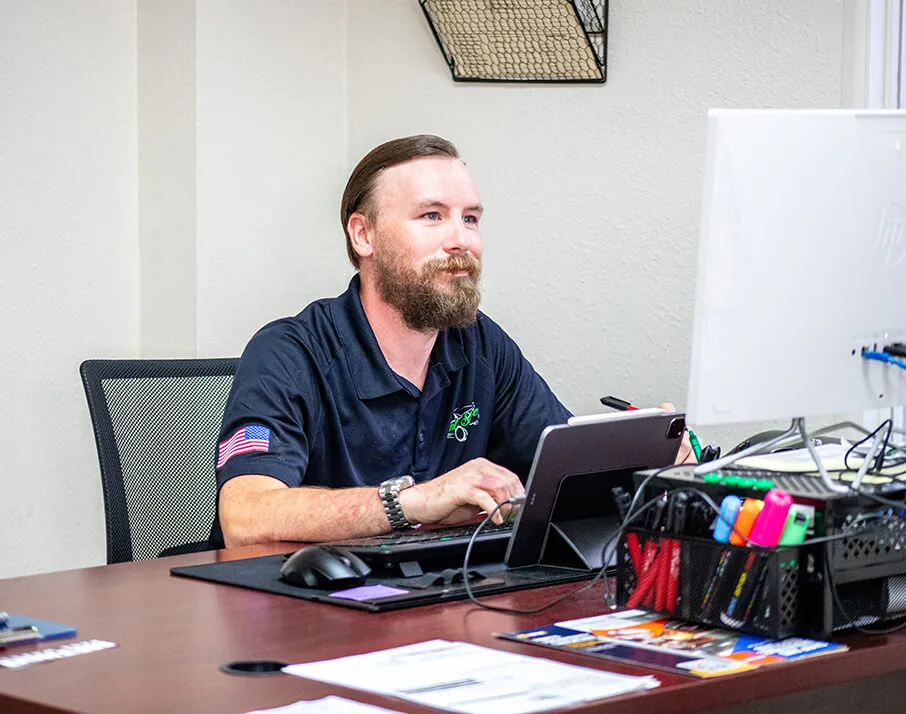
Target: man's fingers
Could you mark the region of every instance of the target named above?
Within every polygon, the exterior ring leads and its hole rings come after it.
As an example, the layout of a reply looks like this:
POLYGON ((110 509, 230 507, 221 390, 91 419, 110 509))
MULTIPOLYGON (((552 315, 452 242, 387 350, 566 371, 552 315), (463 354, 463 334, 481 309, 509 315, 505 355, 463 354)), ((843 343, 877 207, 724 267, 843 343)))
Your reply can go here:
POLYGON ((688 431, 684 433, 678 452, 675 463, 679 464, 690 463, 698 463, 695 455, 688 432, 688 431))
MULTIPOLYGON (((498 503, 488 492, 476 487, 468 496, 468 500, 489 514, 493 513, 492 521, 499 524, 503 522, 503 516, 501 512, 497 507, 498 503)), ((501 499, 502 502, 507 499, 501 499)))
POLYGON ((470 522, 480 515, 481 511, 477 506, 469 505, 465 505, 455 508, 452 512, 445 516, 442 520, 438 521, 438 524, 446 526, 458 525, 470 522))
POLYGON ((488 490, 497 498, 499 502, 506 500, 513 496, 524 493, 524 486, 518 476, 511 471, 501 466, 487 462, 492 467, 492 471, 494 478, 493 482, 488 490))
POLYGON ((495 514, 491 517, 497 524, 502 522, 510 506, 497 509, 498 504, 508 501, 511 497, 524 493, 524 488, 518 477, 511 471, 484 458, 477 458, 439 477, 402 492, 400 498, 407 517, 426 523, 441 523, 450 524, 467 520, 479 511, 495 514), (417 490, 415 494, 408 493, 417 490))

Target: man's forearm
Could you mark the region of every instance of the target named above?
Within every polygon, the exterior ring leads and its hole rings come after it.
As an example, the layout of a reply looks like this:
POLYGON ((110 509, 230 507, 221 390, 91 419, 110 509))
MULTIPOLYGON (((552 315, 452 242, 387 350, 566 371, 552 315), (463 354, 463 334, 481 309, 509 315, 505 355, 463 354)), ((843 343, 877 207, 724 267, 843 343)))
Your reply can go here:
POLYGON ((389 524, 376 489, 372 487, 333 489, 310 487, 288 488, 282 485, 276 488, 249 488, 247 484, 227 482, 220 493, 220 518, 226 547, 283 540, 296 541, 326 541, 374 535, 390 531, 389 524))

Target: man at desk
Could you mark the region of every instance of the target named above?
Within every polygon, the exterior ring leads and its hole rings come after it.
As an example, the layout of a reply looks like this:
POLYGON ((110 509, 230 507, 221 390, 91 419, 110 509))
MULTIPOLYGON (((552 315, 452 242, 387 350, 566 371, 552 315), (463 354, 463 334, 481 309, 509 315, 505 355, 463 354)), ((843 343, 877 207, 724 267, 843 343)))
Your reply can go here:
POLYGON ((313 302, 297 316, 278 320, 258 331, 244 351, 226 407, 217 449, 218 517, 213 534, 214 543, 228 546, 280 540, 321 541, 373 535, 422 523, 451 525, 466 522, 524 490, 520 477, 527 476, 540 434, 547 425, 565 422, 570 415, 504 331, 478 309, 482 246, 479 223, 484 210, 469 172, 452 144, 436 136, 420 135, 390 141, 370 151, 352 171, 342 198, 341 213, 349 257, 357 272, 342 296, 313 302))

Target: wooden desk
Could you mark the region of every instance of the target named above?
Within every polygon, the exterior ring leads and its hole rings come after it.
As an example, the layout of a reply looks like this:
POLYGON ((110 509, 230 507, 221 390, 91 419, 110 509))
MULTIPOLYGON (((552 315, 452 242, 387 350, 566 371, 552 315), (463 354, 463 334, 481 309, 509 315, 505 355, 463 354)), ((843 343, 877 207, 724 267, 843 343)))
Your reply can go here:
MULTIPOLYGON (((176 712, 229 714, 277 706, 334 693, 406 712, 433 712, 427 708, 285 675, 258 678, 231 676, 218 671, 221 664, 235 660, 273 659, 296 663, 371 651, 436 638, 467 641, 496 648, 630 674, 652 674, 650 670, 494 639, 491 632, 516 630, 569 618, 597 614, 604 610, 599 587, 535 616, 516 616, 482 610, 466 601, 380 614, 373 614, 169 575, 169 567, 289 551, 291 543, 92 568, 0 581, 0 608, 78 627, 78 640, 94 638, 116 641, 118 648, 13 670, 0 670, 0 713, 9 714, 44 712, 176 712)), ((874 638, 848 637, 852 652, 707 681, 656 671, 663 686, 646 693, 598 702, 575 711, 628 712, 690 712, 725 707, 732 711, 807 711, 816 705, 823 711, 840 711, 860 706, 868 713, 906 709, 906 640, 906 634, 874 638)), ((493 603, 521 607, 540 605, 573 585, 496 596, 493 603)))

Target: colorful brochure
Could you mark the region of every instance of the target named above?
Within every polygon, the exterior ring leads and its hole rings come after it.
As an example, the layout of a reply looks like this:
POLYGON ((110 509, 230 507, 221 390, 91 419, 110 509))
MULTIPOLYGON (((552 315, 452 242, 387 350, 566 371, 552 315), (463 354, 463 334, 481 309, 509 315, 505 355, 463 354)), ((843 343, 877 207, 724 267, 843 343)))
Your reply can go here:
POLYGON ((754 669, 766 665, 846 651, 845 645, 797 637, 775 640, 664 618, 643 610, 625 610, 587 618, 572 620, 512 633, 497 634, 498 637, 700 677, 715 677, 754 669))

